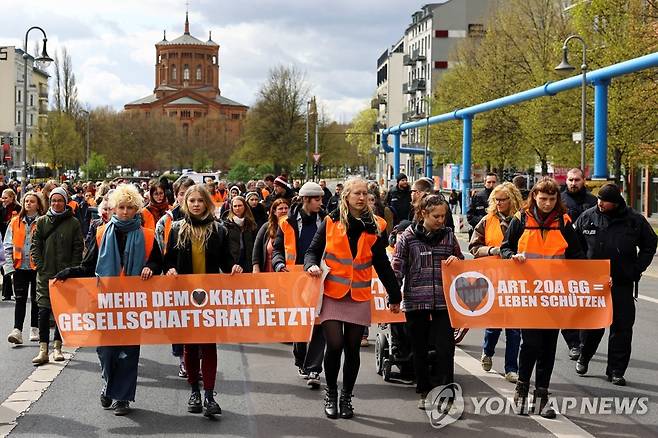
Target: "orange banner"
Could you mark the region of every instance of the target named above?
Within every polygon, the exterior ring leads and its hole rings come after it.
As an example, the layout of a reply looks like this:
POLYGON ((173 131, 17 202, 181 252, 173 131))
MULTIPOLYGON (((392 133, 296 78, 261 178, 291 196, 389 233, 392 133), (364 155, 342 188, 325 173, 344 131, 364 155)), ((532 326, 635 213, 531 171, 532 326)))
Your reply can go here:
POLYGON ((52 306, 59 329, 66 344, 74 346, 131 345, 184 343, 263 343, 308 341, 314 321, 320 281, 300 272, 274 273, 224 275, 220 274, 202 275, 155 276, 146 281, 133 277, 82 278, 50 283, 50 294, 52 306))
POLYGON ((462 328, 556 328, 587 329, 608 327, 612 320, 612 305, 609 281, 609 260, 527 260, 523 263, 510 260, 487 259, 456 261, 447 266, 442 264, 443 286, 452 326, 462 328))
POLYGON ((396 314, 392 313, 387 306, 387 294, 384 287, 373 268, 373 276, 371 284, 371 291, 372 295, 371 304, 371 321, 373 324, 386 323, 405 322, 406 320, 403 311, 396 314))

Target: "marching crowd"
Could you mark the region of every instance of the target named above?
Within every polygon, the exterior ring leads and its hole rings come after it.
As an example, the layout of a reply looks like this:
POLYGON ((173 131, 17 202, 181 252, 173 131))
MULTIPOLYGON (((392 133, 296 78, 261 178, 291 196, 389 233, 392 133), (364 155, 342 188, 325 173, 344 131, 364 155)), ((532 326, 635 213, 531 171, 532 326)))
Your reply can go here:
MULTIPOLYGON (((433 387, 454 382, 454 357, 457 329, 451 326, 443 290, 441 264, 464 258, 454 230, 451 202, 434 189, 434 181, 423 177, 412 184, 401 173, 390 191, 362 178, 350 178, 331 192, 324 181, 289 184, 286 174, 227 186, 225 181, 199 183, 184 177, 172 184, 165 178, 146 184, 91 182, 60 185, 53 181, 28 187, 18 203, 17 187, 1 187, 0 228, 3 239, 3 300, 15 299, 14 328, 7 337, 10 343, 23 344, 23 330, 30 296, 29 341, 39 342, 39 353, 32 361, 35 365, 64 360, 62 340, 52 317, 48 281, 79 277, 135 275, 146 281, 154 275, 284 272, 300 264, 309 275, 320 277, 326 264, 321 308, 310 341, 292 344, 295 371, 311 389, 320 389, 323 370, 326 384, 323 413, 330 418, 351 418, 354 414, 352 399, 360 365, 360 347, 368 345, 367 330, 371 323, 371 282, 374 269, 387 292, 390 312, 404 312, 406 322, 391 326, 410 346, 420 410, 425 408, 425 398, 433 387), (51 356, 49 352, 51 326, 55 325, 51 356), (337 386, 342 367, 342 387, 337 386)), ((602 185, 596 197, 587 191, 581 170, 571 169, 564 192, 552 178, 541 178, 528 193, 520 180, 498 184, 496 174, 487 174, 484 189, 473 196, 466 218, 472 227, 468 249, 475 258, 495 256, 523 263, 529 258, 610 259, 613 308, 606 373, 613 384, 624 385, 630 355, 638 281, 655 254, 657 237, 645 218, 627 207, 617 185, 602 185)), ((531 375, 535 372, 534 411, 550 419, 556 415, 546 404, 560 329, 506 329, 505 378, 516 385, 515 402, 520 413, 527 413, 531 375)), ((140 346, 97 346, 103 384, 99 403, 117 415, 127 415, 136 394, 140 346)), ((179 366, 178 375, 188 381, 191 391, 187 411, 212 416, 221 414, 215 391, 217 364, 216 344, 171 345, 179 366)), ((585 374, 605 331, 601 330, 561 330, 578 374, 585 374)), ((491 370, 495 347, 502 330, 494 327, 485 331, 480 363, 485 371, 491 370)))

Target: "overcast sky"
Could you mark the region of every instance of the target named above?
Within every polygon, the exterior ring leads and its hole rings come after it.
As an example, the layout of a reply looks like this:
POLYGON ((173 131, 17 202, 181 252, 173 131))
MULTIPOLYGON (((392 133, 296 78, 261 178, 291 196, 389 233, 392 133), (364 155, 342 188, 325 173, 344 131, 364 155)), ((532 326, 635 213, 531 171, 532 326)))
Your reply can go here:
MULTIPOLYGON (((190 31, 192 35, 205 41, 210 29, 214 41, 220 44, 220 86, 223 96, 251 106, 270 68, 279 64, 293 65, 306 72, 312 92, 334 120, 349 121, 355 113, 366 107, 376 88, 376 60, 382 52, 399 38, 410 21, 411 14, 423 4, 401 0, 340 0, 324 1, 302 0, 189 0, 190 31)), ((66 46, 71 54, 78 84, 79 100, 94 107, 108 105, 120 110, 126 103, 151 94, 154 86, 155 43, 161 40, 165 28, 170 41, 184 32, 185 0, 98 0, 72 1, 2 0, 2 25, 0 29, 0 46, 15 45, 22 48, 26 29, 35 25, 43 27, 48 35, 48 49, 52 58, 56 49, 66 46)), ((31 31, 27 49, 32 53, 35 42, 41 38, 39 31, 31 31)))

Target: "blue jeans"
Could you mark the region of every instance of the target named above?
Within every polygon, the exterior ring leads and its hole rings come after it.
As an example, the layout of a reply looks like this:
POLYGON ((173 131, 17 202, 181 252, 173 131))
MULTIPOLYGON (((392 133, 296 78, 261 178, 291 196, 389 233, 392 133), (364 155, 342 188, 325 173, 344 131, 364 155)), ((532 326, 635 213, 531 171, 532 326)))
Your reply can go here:
MULTIPOLYGON (((505 329, 506 340, 505 359, 505 373, 512 372, 518 372, 518 360, 521 337, 521 333, 519 329, 505 329)), ((485 330, 483 349, 485 355, 490 357, 494 356, 495 348, 500 336, 502 329, 491 329, 489 328, 485 330)))

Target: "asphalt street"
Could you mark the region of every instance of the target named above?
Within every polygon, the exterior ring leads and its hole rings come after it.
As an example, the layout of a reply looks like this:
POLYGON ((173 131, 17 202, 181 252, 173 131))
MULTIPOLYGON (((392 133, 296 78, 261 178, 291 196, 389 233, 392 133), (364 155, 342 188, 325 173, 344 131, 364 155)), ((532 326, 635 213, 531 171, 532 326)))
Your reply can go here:
MULTIPOLYGON (((600 436, 605 437, 658 436, 658 355, 655 338, 658 325, 658 274, 643 278, 638 302, 631 363, 626 375, 627 387, 617 387, 606 381, 604 373, 607 347, 607 334, 585 377, 576 376, 573 361, 568 359, 566 343, 560 338, 551 388, 552 395, 559 402, 573 396, 579 405, 554 420, 544 420, 534 416, 526 417, 503 413, 477 413, 472 397, 478 402, 497 395, 493 387, 510 397, 514 386, 501 377, 505 344, 502 335, 494 359, 494 372, 484 373, 479 366, 483 330, 472 330, 460 345, 457 353, 456 380, 462 387, 466 402, 462 418, 443 429, 432 429, 426 413, 416 408, 417 397, 413 386, 385 382, 375 372, 374 347, 362 348, 361 369, 355 390, 354 404, 356 415, 353 420, 330 420, 323 416, 323 392, 310 390, 296 375, 290 345, 219 345, 219 366, 216 393, 224 413, 221 419, 211 420, 185 411, 189 390, 186 381, 177 377, 177 364, 168 346, 146 346, 142 348, 137 395, 134 410, 128 417, 118 417, 100 407, 98 396, 101 385, 99 364, 94 349, 86 348, 75 351, 72 359, 44 392, 14 424, 0 424, 0 434, 14 437, 55 436, 79 437, 172 436, 188 437, 206 435, 240 436, 369 437, 374 436, 393 437, 450 434, 470 437, 481 432, 488 437, 505 436, 600 436), (646 397, 648 410, 643 414, 592 414, 581 411, 582 397, 599 403, 602 397, 646 397)), ((0 401, 9 399, 35 370, 30 361, 37 351, 37 344, 27 342, 23 347, 14 347, 3 341, 0 356, 3 377, 0 381, 0 401)), ((0 306, 0 330, 4 337, 12 327, 14 304, 2 302, 0 306)), ((373 340, 377 329, 373 327, 370 334, 373 340)))

